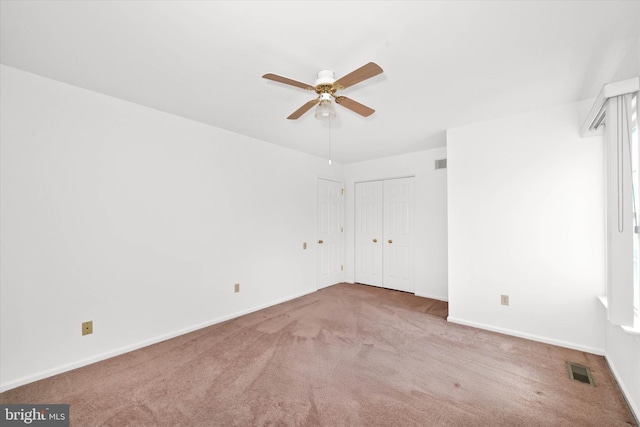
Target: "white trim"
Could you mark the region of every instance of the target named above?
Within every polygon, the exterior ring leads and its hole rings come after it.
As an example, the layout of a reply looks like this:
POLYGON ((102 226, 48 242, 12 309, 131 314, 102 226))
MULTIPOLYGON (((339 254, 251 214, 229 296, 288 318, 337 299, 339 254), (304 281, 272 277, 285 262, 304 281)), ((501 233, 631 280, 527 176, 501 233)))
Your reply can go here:
POLYGON ((636 340, 640 340, 640 329, 635 327, 626 326, 620 325, 620 326, 625 333, 633 335, 636 335, 636 340))
POLYGON ((441 301, 448 302, 448 298, 446 297, 439 296, 427 294, 417 293, 417 291, 414 295, 419 297, 437 300, 441 301))
POLYGON ((603 349, 585 346, 560 340, 557 340, 533 334, 524 333, 512 330, 464 320, 455 318, 449 316, 446 320, 450 322, 473 327, 522 338, 571 349, 590 353, 603 356, 605 353, 603 349))
POLYGON ((631 394, 623 381, 621 381, 621 377, 618 373, 615 367, 611 362, 605 353, 605 359, 609 368, 613 375, 616 381, 618 386, 622 392, 624 398, 626 402, 631 410, 632 414, 635 418, 637 425, 640 418, 640 409, 633 400, 629 398, 631 394))
MULTIPOLYGON (((636 335, 635 339, 639 341, 640 341, 640 328, 634 326, 634 327, 619 325, 618 325, 624 332, 632 335, 636 335)), ((601 302, 605 309, 608 309, 608 301, 606 296, 601 295, 597 297, 600 302, 601 302)))
POLYGON ((367 179, 356 181, 353 182, 355 188, 355 184, 362 183, 374 182, 379 181, 383 181, 399 179, 412 178, 416 178, 416 174, 412 174, 408 175, 401 175, 382 178, 377 178, 367 179))
POLYGON ((600 125, 604 119, 605 111, 605 104, 608 98, 640 91, 640 77, 635 77, 630 79, 611 83, 604 85, 598 95, 581 128, 581 136, 585 137, 601 135, 600 125))
POLYGON ((333 177, 331 177, 327 175, 317 174, 316 177, 316 184, 318 179, 322 179, 328 181, 330 181, 342 184, 344 185, 344 183, 341 179, 333 177))
POLYGON ((597 298, 602 304, 605 308, 608 308, 608 300, 606 295, 599 295, 597 298))
POLYGON ((204 328, 260 310, 288 301, 316 292, 316 289, 309 289, 309 290, 298 293, 267 303, 227 315, 202 323, 130 345, 81 360, 63 365, 15 380, 0 385, 0 393, 30 383, 72 370, 117 356, 154 344, 189 333, 204 328))

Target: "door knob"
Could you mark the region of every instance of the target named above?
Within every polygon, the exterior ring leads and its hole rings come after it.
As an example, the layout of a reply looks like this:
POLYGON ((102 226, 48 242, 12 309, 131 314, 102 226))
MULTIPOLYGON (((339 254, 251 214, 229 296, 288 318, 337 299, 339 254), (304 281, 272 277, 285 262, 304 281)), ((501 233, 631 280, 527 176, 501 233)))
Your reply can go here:
POLYGON ((323 244, 323 240, 318 240, 318 244, 323 244))
POLYGON ((377 243, 377 239, 373 239, 373 243, 377 243))
POLYGON ((388 239, 388 243, 391 244, 392 242, 391 238, 389 241, 388 239))

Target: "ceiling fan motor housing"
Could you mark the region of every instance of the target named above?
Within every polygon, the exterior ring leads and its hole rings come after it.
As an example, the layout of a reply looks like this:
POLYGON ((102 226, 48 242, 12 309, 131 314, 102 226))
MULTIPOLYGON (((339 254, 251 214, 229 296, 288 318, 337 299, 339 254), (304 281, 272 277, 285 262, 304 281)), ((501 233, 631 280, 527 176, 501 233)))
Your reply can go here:
POLYGON ((318 73, 318 77, 315 82, 315 86, 322 85, 332 85, 335 81, 335 75, 333 71, 329 70, 322 70, 318 73))

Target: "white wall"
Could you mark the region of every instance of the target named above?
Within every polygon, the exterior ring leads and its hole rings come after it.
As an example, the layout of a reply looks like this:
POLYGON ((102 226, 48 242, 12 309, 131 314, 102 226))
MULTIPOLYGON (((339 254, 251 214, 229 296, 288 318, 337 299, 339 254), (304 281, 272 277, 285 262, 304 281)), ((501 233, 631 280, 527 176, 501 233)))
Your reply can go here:
POLYGON ((1 71, 1 99, 0 302, 0 386, 3 390, 283 300, 315 290, 315 249, 302 250, 302 242, 312 242, 315 237, 315 192, 317 176, 342 178, 343 167, 294 151, 2 66, 1 71), (81 337, 81 321, 94 320, 94 335, 81 337), (233 283, 241 283, 241 293, 233 294, 233 283))
MULTIPOLYGON (((619 384, 637 419, 640 419, 640 335, 633 335, 624 331, 620 326, 614 325, 606 320, 606 331, 605 354, 607 361, 619 384)), ((602 307, 603 318, 606 317, 605 308, 602 307)))
POLYGON ((447 158, 446 148, 441 148, 380 159, 349 164, 345 165, 346 209, 346 280, 351 282, 355 280, 354 266, 355 256, 354 242, 355 194, 355 182, 410 176, 415 176, 415 295, 443 300, 447 300, 447 208, 446 204, 447 192, 447 169, 434 170, 434 160, 447 158))
POLYGON ((599 139, 581 139, 578 131, 591 102, 586 101, 448 130, 449 320, 600 354, 604 352, 605 329, 597 296, 604 293, 603 170, 602 144, 599 139), (500 306, 500 294, 510 295, 510 306, 500 306))

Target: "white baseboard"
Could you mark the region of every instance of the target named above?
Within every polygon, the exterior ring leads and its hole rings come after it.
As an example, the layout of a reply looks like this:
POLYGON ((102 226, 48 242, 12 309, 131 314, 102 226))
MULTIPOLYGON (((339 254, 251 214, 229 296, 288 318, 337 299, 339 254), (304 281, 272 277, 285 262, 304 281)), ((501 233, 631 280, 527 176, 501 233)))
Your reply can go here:
POLYGON ((85 366, 117 356, 191 332, 226 321, 288 301, 316 292, 316 288, 305 291, 234 313, 172 332, 104 353, 99 354, 91 357, 63 365, 5 383, 0 384, 0 393, 23 385, 43 379, 62 373, 85 366))
POLYGON ((558 346, 594 354, 604 356, 605 353, 603 349, 586 346, 561 340, 554 339, 537 335, 525 333, 513 330, 497 327, 475 322, 467 321, 463 319, 459 319, 449 316, 447 319, 449 322, 491 331, 544 343, 558 346))
POLYGON ((435 295, 419 293, 416 292, 415 295, 419 297, 427 298, 441 301, 448 302, 448 298, 446 297, 439 296, 435 295))
MULTIPOLYGON (((426 294, 415 292, 413 292, 414 295, 420 297, 432 299, 442 301, 448 302, 448 297, 444 297, 439 295, 426 294)), ((352 284, 356 284, 356 282, 344 282, 347 283, 352 284)), ((364 285, 367 286, 375 286, 373 285, 364 285)), ((385 289, 390 289, 388 288, 387 288, 381 287, 385 289)))
POLYGON ((618 385, 619 386, 626 401, 631 410, 632 413, 635 418, 636 424, 640 425, 640 409, 634 401, 630 398, 631 394, 629 390, 623 381, 621 381, 621 378, 616 369, 609 359, 605 353, 605 358, 610 369, 618 385))

